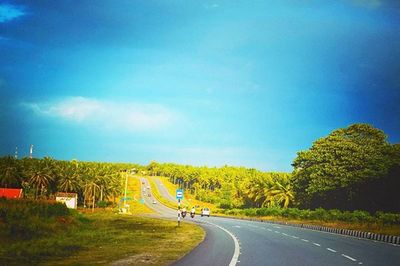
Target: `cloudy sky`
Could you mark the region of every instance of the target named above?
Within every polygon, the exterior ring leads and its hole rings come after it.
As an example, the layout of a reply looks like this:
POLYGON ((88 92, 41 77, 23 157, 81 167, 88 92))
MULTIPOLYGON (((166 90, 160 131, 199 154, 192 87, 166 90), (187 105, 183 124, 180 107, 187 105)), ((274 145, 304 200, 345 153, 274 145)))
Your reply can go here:
POLYGON ((328 134, 334 129, 356 123, 369 123, 385 131, 392 143, 400 143, 400 5, 398 1, 356 0, 313 1, 309 0, 233 1, 150 1, 17 1, 0 1, 0 156, 13 154, 17 146, 21 157, 26 156, 32 143, 35 157, 51 156, 56 159, 71 160, 148 163, 152 160, 199 165, 220 166, 224 164, 257 168, 263 170, 291 171, 291 163, 299 150, 308 149, 315 140, 328 134))

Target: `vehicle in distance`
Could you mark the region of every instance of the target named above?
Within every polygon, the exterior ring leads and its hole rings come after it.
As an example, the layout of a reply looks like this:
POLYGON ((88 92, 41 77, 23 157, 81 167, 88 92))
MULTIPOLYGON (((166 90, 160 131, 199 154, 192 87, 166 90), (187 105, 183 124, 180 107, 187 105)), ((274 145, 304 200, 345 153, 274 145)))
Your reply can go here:
POLYGON ((210 217, 210 209, 208 208, 202 208, 201 212, 201 216, 206 216, 210 217))

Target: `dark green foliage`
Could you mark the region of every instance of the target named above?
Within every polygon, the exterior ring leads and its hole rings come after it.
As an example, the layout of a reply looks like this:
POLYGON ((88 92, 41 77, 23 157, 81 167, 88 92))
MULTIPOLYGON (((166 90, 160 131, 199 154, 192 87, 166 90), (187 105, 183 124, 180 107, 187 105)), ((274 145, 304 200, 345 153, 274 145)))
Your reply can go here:
POLYGON ((326 137, 315 141, 309 150, 299 152, 293 163, 294 169, 292 180, 298 206, 305 208, 313 208, 322 207, 328 209, 337 208, 343 210, 352 210, 361 209, 371 212, 379 210, 392 211, 396 212, 400 211, 400 202, 398 198, 396 188, 400 187, 400 177, 399 173, 400 163, 400 149, 398 145, 392 145, 387 142, 386 136, 382 131, 367 124, 355 124, 346 128, 335 130, 326 137))
POLYGON ((0 198, 0 221, 2 228, 0 229, 1 233, 7 236, 28 239, 51 233, 52 227, 56 218, 70 216, 68 208, 62 203, 40 201, 28 200, 8 200, 4 198, 0 198))
POLYGON ((239 209, 223 210, 223 213, 230 215, 243 215, 252 217, 259 216, 271 216, 279 218, 283 218, 303 220, 310 220, 332 222, 340 221, 354 223, 371 223, 373 222, 383 224, 400 225, 400 214, 378 212, 374 215, 372 215, 367 212, 357 210, 352 212, 348 211, 342 211, 335 209, 327 210, 320 208, 313 210, 306 209, 302 210, 295 208, 288 208, 273 207, 269 208, 257 208, 239 209))
POLYGON ((25 158, 18 160, 10 156, 0 158, 0 187, 17 187, 23 189, 23 193, 25 198, 45 199, 54 198, 56 192, 74 192, 78 194, 78 204, 83 204, 86 199, 86 206, 92 206, 94 196, 95 202, 102 201, 114 201, 116 197, 122 193, 125 177, 124 173, 130 172, 132 169, 139 170, 143 168, 136 164, 116 163, 78 162, 77 160, 67 161, 60 161, 47 157, 42 159, 32 158, 25 158))

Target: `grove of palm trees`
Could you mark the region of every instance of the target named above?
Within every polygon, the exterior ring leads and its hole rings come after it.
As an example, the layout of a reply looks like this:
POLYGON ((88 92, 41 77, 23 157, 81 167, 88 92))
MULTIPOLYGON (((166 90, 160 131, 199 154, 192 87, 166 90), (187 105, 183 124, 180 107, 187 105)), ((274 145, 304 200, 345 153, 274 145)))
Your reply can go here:
MULTIPOLYGON (((397 192, 399 186, 400 152, 399 145, 391 145, 383 131, 366 124, 355 124, 347 128, 337 129, 327 136, 314 142, 308 151, 299 151, 293 163, 294 169, 292 173, 272 172, 264 172, 254 169, 228 166, 218 167, 199 167, 169 163, 160 163, 153 161, 147 166, 123 163, 106 163, 70 161, 59 161, 46 157, 42 159, 23 158, 19 160, 12 157, 0 157, 0 186, 5 187, 22 187, 26 198, 52 198, 56 192, 77 192, 80 206, 95 207, 100 202, 115 202, 115 198, 121 195, 124 187, 125 174, 133 169, 144 174, 167 177, 169 181, 191 193, 198 200, 213 203, 223 210, 256 208, 283 209, 291 208, 312 209, 321 208, 334 211, 332 215, 336 217, 339 211, 362 211, 361 220, 368 220, 369 214, 388 212, 394 214, 387 219, 398 224, 400 207, 397 192)), ((269 213, 265 209, 262 213, 269 213)))

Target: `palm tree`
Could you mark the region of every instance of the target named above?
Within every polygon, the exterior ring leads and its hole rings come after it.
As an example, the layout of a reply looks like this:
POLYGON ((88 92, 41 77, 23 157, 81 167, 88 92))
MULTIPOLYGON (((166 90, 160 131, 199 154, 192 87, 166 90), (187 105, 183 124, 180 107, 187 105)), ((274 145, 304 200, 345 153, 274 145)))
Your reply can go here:
POLYGON ((58 178, 59 176, 58 185, 58 189, 59 191, 70 192, 77 192, 79 188, 80 185, 79 180, 79 174, 77 166, 72 163, 68 162, 59 165, 58 170, 58 178))
POLYGON ((292 190, 292 184, 291 186, 290 176, 287 174, 277 174, 273 175, 274 179, 274 183, 273 185, 268 192, 268 194, 269 202, 272 204, 276 203, 280 205, 283 204, 284 209, 285 208, 289 207, 288 206, 294 198, 294 194, 292 190))
POLYGON ((40 196, 44 196, 43 195, 48 188, 50 184, 50 182, 54 180, 54 175, 53 162, 51 158, 45 157, 44 159, 40 160, 35 159, 31 159, 31 160, 35 160, 36 163, 31 165, 31 167, 26 171, 28 171, 29 181, 36 189, 35 194, 35 198, 37 198, 38 194, 37 194, 39 189, 40 193, 40 196))
POLYGON ((0 186, 7 188, 10 187, 18 187, 21 185, 22 177, 20 171, 19 163, 18 160, 13 157, 9 156, 1 158, 0 159, 0 186))

